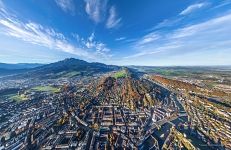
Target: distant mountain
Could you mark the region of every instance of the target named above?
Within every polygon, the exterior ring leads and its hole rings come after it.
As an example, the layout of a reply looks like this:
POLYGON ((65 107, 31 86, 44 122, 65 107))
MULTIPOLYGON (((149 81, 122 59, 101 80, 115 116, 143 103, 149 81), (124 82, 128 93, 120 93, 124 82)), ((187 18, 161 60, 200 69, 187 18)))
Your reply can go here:
POLYGON ((34 68, 23 74, 23 76, 28 76, 32 77, 45 78, 71 77, 79 75, 92 75, 96 73, 103 73, 111 71, 120 69, 120 67, 111 65, 107 65, 102 63, 95 63, 97 62, 91 63, 82 60, 71 58, 69 58, 58 62, 57 62, 49 64, 34 68))
POLYGON ((38 67, 43 65, 45 64, 31 63, 24 63, 12 64, 0 63, 0 69, 7 69, 11 70, 22 69, 28 69, 38 67))
POLYGON ((29 70, 43 65, 44 64, 30 63, 26 63, 12 64, 0 63, 0 76, 12 75, 22 73, 29 71, 29 70))
POLYGON ((5 76, 17 74, 24 73, 28 71, 28 69, 1 69, 0 67, 0 77, 5 76))

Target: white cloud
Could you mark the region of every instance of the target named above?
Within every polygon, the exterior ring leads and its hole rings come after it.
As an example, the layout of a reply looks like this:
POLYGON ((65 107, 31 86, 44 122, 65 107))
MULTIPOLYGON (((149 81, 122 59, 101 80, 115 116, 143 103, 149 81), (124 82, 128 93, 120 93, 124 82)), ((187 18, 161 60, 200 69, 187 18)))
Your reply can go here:
POLYGON ((71 12, 69 13, 74 14, 75 12, 75 8, 74 4, 72 0, 55 0, 56 4, 65 12, 71 12))
POLYGON ((82 49, 78 48, 71 44, 67 41, 63 34, 56 32, 52 29, 48 28, 46 28, 38 24, 32 22, 26 23, 21 22, 13 20, 13 19, 8 18, 6 19, 0 19, 0 22, 1 28, 6 35, 17 38, 22 40, 33 44, 42 46, 47 47, 51 49, 55 49, 63 51, 72 54, 88 58, 92 58, 92 55, 90 54, 86 51, 82 49))
POLYGON ((2 34, 19 39, 26 42, 36 45, 42 46, 47 48, 61 51, 81 57, 85 59, 96 59, 97 57, 96 52, 90 52, 71 44, 63 34, 55 31, 54 29, 46 27, 43 26, 34 22, 23 22, 17 19, 15 15, 10 13, 8 9, 2 4, 1 3, 0 18, 0 34, 2 34))
MULTIPOLYGON (((139 58, 151 59, 166 57, 161 59, 170 59, 169 57, 179 56, 184 54, 188 56, 192 53, 195 55, 199 54, 203 54, 203 52, 209 53, 209 51, 213 52, 214 56, 219 53, 230 51, 230 56, 231 52, 231 38, 229 34, 231 30, 231 13, 224 15, 219 17, 213 18, 204 22, 176 29, 170 32, 166 33, 159 33, 159 38, 155 38, 155 36, 153 36, 156 42, 153 42, 151 36, 157 33, 152 32, 144 36, 142 39, 132 43, 132 48, 136 48, 138 43, 144 43, 150 41, 150 43, 143 44, 143 47, 138 47, 140 49, 133 49, 137 51, 137 52, 131 55, 124 57, 126 59, 135 59, 139 58), (159 55, 151 55, 157 53, 159 55)), ((208 60, 207 56, 203 56, 206 57, 201 62, 208 60)), ((216 58, 219 59, 221 58, 216 58)), ((176 60, 179 61, 181 60, 176 60)))
POLYGON ((121 41, 126 39, 126 37, 118 37, 120 38, 116 38, 115 41, 121 41))
POLYGON ((223 1, 219 4, 213 7, 212 9, 215 9, 220 8, 224 6, 230 5, 231 4, 231 0, 225 0, 223 1))
POLYGON ((213 38, 221 36, 223 33, 223 35, 227 35, 227 33, 223 31, 231 28, 231 27, 229 27, 231 24, 231 14, 227 14, 227 15, 212 19, 208 21, 201 23, 189 26, 182 28, 176 30, 172 33, 171 38, 184 38, 199 34, 202 36, 203 36, 203 32, 205 36, 209 34, 214 34, 215 37, 213 38), (216 36, 215 36, 214 32, 215 33, 221 34, 216 36))
POLYGON ((93 32, 88 39, 91 43, 93 41, 95 37, 95 33, 93 32))
POLYGON ((159 23, 147 31, 151 31, 166 27, 169 27, 177 25, 183 18, 184 17, 176 17, 178 18, 166 19, 164 20, 159 23))
POLYGON ((151 52, 145 51, 141 52, 128 56, 124 57, 124 59, 129 59, 143 56, 148 55, 154 54, 157 53, 162 52, 162 50, 157 50, 159 51, 149 51, 151 52))
POLYGON ((0 0, 0 16, 5 16, 6 13, 5 6, 2 0, 0 0))
POLYGON ((189 6, 180 13, 180 15, 186 15, 192 13, 192 12, 197 10, 198 9, 202 8, 202 7, 206 6, 206 3, 196 3, 198 4, 194 4, 189 6))
POLYGON ((86 40, 85 40, 77 34, 72 34, 72 37, 75 37, 79 43, 74 44, 69 41, 67 37, 51 28, 42 26, 43 25, 33 22, 24 22, 20 20, 17 19, 18 17, 10 12, 3 4, 4 3, 0 3, 0 34, 2 34, 19 39, 26 42, 36 45, 42 46, 47 48, 61 51, 81 57, 82 59, 89 60, 94 60, 103 61, 108 58, 112 55, 107 53, 111 50, 104 44, 105 43, 95 41, 95 36, 93 32, 86 40), (78 44, 81 43, 83 44, 78 44))
POLYGON ((109 11, 109 16, 107 20, 106 27, 109 28, 114 28, 119 26, 121 22, 121 18, 117 18, 117 14, 116 11, 115 6, 112 6, 109 11))
POLYGON ((76 34, 73 35, 76 39, 79 45, 80 44, 83 48, 95 51, 97 55, 99 55, 104 58, 106 59, 112 55, 108 54, 108 52, 112 51, 107 47, 105 43, 98 41, 97 42, 95 38, 95 34, 94 32, 86 39, 78 37, 80 36, 76 34))
POLYGON ((85 0, 86 5, 85 6, 85 10, 88 15, 89 15, 90 19, 91 19, 96 23, 97 23, 101 22, 104 18, 106 13, 107 5, 107 0, 85 0))
POLYGON ((156 34, 158 33, 152 32, 144 36, 140 39, 137 41, 136 42, 135 47, 140 46, 138 47, 142 46, 141 47, 145 45, 153 42, 159 39, 160 37, 160 35, 156 34))
POLYGON ((108 9, 108 0, 85 0, 85 10, 86 12, 89 16, 91 20, 93 20, 96 24, 101 22, 105 21, 105 17, 106 17, 108 13, 108 18, 106 20, 106 28, 108 28, 109 29, 119 27, 117 26, 121 25, 121 21, 122 19, 118 17, 115 6, 110 7, 110 9, 108 9))
POLYGON ((4 2, 3 4, 2 0, 0 0, 0 9, 4 8, 4 2))
POLYGON ((173 43, 169 43, 171 44, 162 45, 164 46, 157 47, 153 50, 145 50, 129 56, 124 57, 124 59, 127 59, 139 57, 149 55, 155 54, 163 52, 167 50, 171 50, 176 49, 182 46, 179 44, 173 43))

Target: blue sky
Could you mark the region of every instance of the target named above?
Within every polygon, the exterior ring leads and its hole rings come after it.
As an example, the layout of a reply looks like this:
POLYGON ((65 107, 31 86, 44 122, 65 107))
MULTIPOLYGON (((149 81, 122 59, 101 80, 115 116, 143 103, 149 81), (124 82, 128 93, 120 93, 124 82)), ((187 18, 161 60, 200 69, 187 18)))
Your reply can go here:
POLYGON ((231 65, 231 0, 174 0, 88 0, 22 0, 18 1, 12 0, 0 0, 0 62, 11 63, 33 62, 38 63, 48 63, 72 57, 81 59, 92 62, 101 62, 109 64, 124 65, 151 65, 155 66, 176 65, 231 65))

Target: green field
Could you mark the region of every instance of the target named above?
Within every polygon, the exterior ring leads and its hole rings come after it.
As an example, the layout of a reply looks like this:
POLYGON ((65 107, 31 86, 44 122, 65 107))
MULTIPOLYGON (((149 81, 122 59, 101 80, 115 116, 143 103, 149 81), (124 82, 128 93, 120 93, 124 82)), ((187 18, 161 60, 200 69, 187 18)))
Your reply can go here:
POLYGON ((185 71, 170 69, 163 69, 159 68, 155 68, 147 71, 149 72, 156 73, 161 75, 168 76, 187 76, 191 75, 189 72, 185 71))
POLYGON ((12 94, 3 95, 2 94, 0 98, 5 99, 10 99, 18 102, 28 100, 28 98, 23 94, 19 95, 16 93, 10 93, 12 94))
POLYGON ((60 89, 55 87, 49 86, 35 86, 37 87, 34 87, 30 90, 34 91, 43 92, 49 92, 56 93, 60 92, 60 89))
POLYGON ((61 72, 60 72, 56 74, 58 78, 59 77, 64 78, 69 78, 74 77, 82 74, 80 73, 82 72, 76 71, 67 72, 69 71, 63 71, 61 72))
POLYGON ((10 98, 13 100, 18 101, 16 102, 24 101, 28 99, 24 94, 20 94, 22 95, 12 95, 10 98))
POLYGON ((18 95, 19 94, 15 91, 11 91, 9 92, 3 93, 0 95, 0 99, 10 99, 18 102, 23 101, 28 99, 24 94, 18 95))
POLYGON ((127 73, 126 70, 121 70, 123 71, 116 72, 113 77, 117 78, 116 79, 120 78, 124 78, 127 77, 127 73))
POLYGON ((81 74, 81 72, 74 71, 70 72, 69 72, 61 76, 69 78, 72 77, 76 76, 81 74))

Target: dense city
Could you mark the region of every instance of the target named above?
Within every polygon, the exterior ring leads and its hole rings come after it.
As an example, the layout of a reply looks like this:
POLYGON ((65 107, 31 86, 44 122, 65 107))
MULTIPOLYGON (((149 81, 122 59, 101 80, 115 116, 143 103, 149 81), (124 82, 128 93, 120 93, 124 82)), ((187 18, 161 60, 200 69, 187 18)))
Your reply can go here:
POLYGON ((22 79, 6 83, 2 82, 0 108, 1 114, 0 131, 1 145, 0 149, 6 150, 11 149, 116 149, 203 149, 221 149, 231 148, 230 137, 231 137, 230 122, 231 113, 230 108, 218 107, 212 101, 208 101, 205 97, 201 97, 190 91, 188 94, 183 88, 177 90, 161 81, 158 77, 148 74, 141 74, 126 68, 121 71, 114 71, 102 74, 100 73, 90 77, 86 76, 80 77, 52 79, 47 80, 35 81, 31 79, 22 79), (215 109, 217 114, 213 114, 215 109))
POLYGON ((0 150, 231 150, 231 17, 231 0, 129 0, 16 0, 0 0, 0 150))

